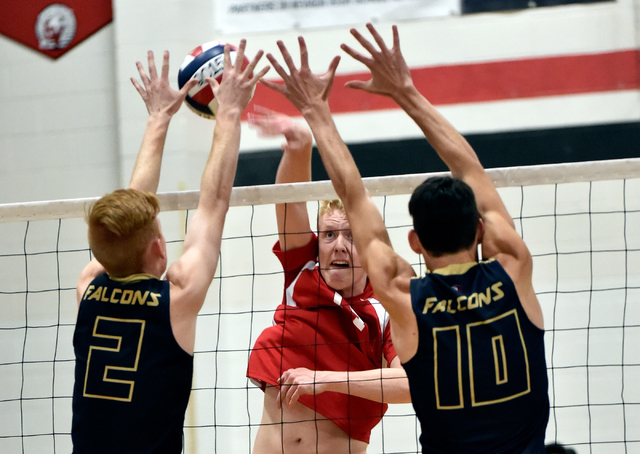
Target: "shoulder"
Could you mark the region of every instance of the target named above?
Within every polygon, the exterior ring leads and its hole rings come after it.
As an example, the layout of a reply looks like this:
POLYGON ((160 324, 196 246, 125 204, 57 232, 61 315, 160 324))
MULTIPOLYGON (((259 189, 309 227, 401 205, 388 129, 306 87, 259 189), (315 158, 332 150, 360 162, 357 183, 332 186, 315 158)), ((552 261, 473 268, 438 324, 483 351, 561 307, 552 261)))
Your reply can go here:
POLYGON ((289 272, 298 271, 306 264, 311 261, 317 261, 318 253, 318 243, 317 236, 313 234, 310 241, 305 245, 292 249, 287 249, 283 250, 279 241, 273 246, 272 251, 282 264, 284 271, 289 272))
MULTIPOLYGON (((190 266, 183 261, 184 256, 171 265, 166 274, 166 281, 168 282, 172 311, 172 317, 175 315, 185 316, 189 318, 196 316, 203 304, 211 282, 208 274, 204 272, 196 266, 190 266)), ((207 260, 207 257, 201 257, 202 260, 207 260)))
POLYGON ((532 271, 532 259, 531 254, 526 244, 515 229, 513 225, 498 214, 490 213, 483 216, 485 228, 482 243, 483 259, 495 258, 502 266, 509 275, 516 283, 523 279, 531 281, 532 271))
POLYGON ((528 254, 528 260, 524 261, 521 259, 519 260, 508 254, 497 254, 495 258, 505 273, 512 281, 521 304, 531 322, 540 329, 544 328, 542 309, 534 289, 532 281, 532 272, 533 262, 530 254, 528 254))

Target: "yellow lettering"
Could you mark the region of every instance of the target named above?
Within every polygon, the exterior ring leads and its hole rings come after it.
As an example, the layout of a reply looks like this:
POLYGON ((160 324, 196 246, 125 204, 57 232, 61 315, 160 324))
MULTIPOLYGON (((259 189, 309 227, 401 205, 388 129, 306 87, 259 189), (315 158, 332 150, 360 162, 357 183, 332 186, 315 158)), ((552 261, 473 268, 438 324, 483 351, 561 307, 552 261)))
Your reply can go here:
POLYGON ((106 287, 103 288, 102 296, 100 300, 104 302, 108 302, 109 301, 109 297, 107 296, 108 290, 108 288, 106 287))
POLYGON ((87 298, 88 300, 93 299, 99 301, 101 297, 103 288, 104 287, 100 286, 87 298))
POLYGON ((137 301, 140 305, 145 305, 147 297, 149 293, 149 291, 147 291, 143 294, 142 295, 141 291, 137 290, 134 294, 132 303, 130 304, 135 305, 137 301))
POLYGON ((133 290, 127 289, 129 290, 124 290, 121 298, 120 301, 121 304, 130 304, 133 297, 133 290))
POLYGON ((157 293, 150 293, 150 294, 152 301, 147 302, 147 305, 150 306, 158 306, 159 304, 159 298, 161 295, 157 293))
POLYGON ((83 296, 83 299, 87 299, 88 294, 96 287, 92 284, 88 286, 83 296))
POLYGON ((478 295, 480 308, 483 304, 487 305, 491 303, 491 289, 488 287, 486 290, 486 293, 485 293, 480 292, 478 295))
MULTIPOLYGON (((489 287, 483 292, 474 293, 468 296, 461 295, 455 300, 444 300, 438 301, 436 297, 432 297, 426 298, 422 313, 425 314, 427 313, 446 312, 453 314, 458 312, 480 308, 500 299, 504 297, 504 293, 501 288, 504 283, 498 282, 489 287)), ((152 292, 151 296, 155 304, 147 303, 149 305, 158 305, 158 298, 161 294, 153 294, 152 292)))
POLYGON ((434 304, 437 300, 437 298, 433 297, 431 297, 426 299, 423 311, 422 313, 424 314, 427 313, 430 308, 434 306, 434 304))
POLYGON ((121 293, 122 293, 122 290, 117 288, 115 288, 114 290, 113 288, 112 294, 110 300, 111 303, 118 303, 120 299, 116 298, 116 294, 121 293))
POLYGON ((447 312, 453 314, 457 313, 456 312, 456 310, 451 308, 452 300, 448 300, 447 305, 447 312))
POLYGON ((435 313, 439 311, 444 312, 447 308, 447 300, 443 300, 439 302, 438 302, 434 309, 432 313, 435 313))
POLYGON ((504 292, 501 290, 502 282, 497 282, 491 286, 491 288, 495 293, 495 297, 494 295, 493 301, 496 301, 504 297, 504 292))
POLYGON ((468 297, 468 301, 467 308, 470 309, 474 309, 478 307, 479 306, 478 295, 477 293, 473 293, 468 297))

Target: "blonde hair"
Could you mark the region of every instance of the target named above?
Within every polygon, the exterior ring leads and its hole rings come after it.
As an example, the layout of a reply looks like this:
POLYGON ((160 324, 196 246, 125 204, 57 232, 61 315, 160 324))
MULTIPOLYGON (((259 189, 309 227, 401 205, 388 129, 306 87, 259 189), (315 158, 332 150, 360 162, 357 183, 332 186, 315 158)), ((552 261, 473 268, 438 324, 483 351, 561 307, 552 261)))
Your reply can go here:
POLYGON ((328 213, 330 213, 335 210, 339 210, 341 212, 346 215, 346 212, 343 204, 340 199, 334 199, 332 200, 326 200, 320 201, 318 213, 318 219, 319 219, 328 213))
POLYGON ((150 242, 158 236, 160 232, 156 218, 159 211, 159 203, 157 198, 153 193, 129 189, 120 189, 104 196, 90 206, 86 216, 86 220, 88 224, 88 238, 90 247, 95 257, 104 267, 110 275, 121 277, 142 272, 144 254, 150 242))

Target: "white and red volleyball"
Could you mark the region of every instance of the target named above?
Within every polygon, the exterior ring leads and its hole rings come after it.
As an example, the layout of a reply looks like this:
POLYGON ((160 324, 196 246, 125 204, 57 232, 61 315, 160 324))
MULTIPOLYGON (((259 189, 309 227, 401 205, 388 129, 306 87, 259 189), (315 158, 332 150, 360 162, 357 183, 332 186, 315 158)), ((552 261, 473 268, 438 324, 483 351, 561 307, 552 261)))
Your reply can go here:
MULTIPOLYGON (((201 45, 192 50, 185 58, 178 72, 178 84, 181 89, 190 79, 197 79, 198 83, 189 92, 185 100, 187 104, 196 114, 209 119, 215 119, 218 105, 211 87, 205 79, 209 77, 215 78, 220 83, 224 69, 224 49, 225 43, 213 41, 201 45)), ((231 64, 235 63, 237 52, 236 47, 230 45, 230 54, 231 64)), ((242 70, 249 64, 249 60, 244 56, 242 70)))

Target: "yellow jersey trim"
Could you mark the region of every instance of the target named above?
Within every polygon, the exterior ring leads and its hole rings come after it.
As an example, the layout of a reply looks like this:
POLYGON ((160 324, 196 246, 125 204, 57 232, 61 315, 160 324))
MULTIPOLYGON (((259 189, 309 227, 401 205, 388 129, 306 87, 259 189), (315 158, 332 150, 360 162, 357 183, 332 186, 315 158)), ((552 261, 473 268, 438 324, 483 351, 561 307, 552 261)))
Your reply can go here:
POLYGON ((472 262, 457 264, 451 264, 445 267, 437 269, 431 272, 432 274, 449 275, 460 275, 465 273, 475 266, 481 263, 489 263, 495 261, 495 258, 491 258, 487 260, 482 262, 472 262))
POLYGON ((130 284, 146 280, 154 279, 158 281, 158 278, 150 274, 142 273, 140 274, 136 274, 120 278, 121 277, 115 277, 109 276, 111 280, 118 282, 122 284, 130 284))

